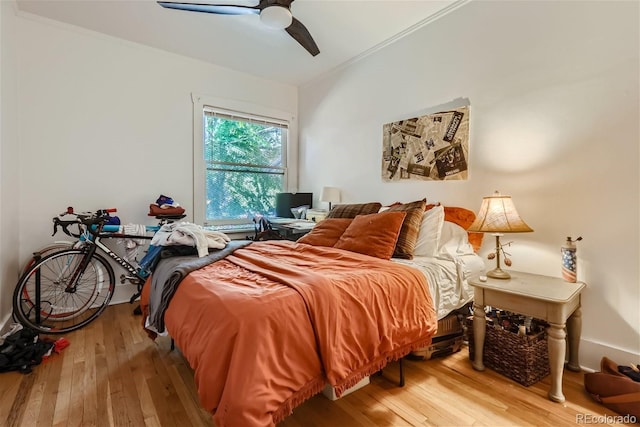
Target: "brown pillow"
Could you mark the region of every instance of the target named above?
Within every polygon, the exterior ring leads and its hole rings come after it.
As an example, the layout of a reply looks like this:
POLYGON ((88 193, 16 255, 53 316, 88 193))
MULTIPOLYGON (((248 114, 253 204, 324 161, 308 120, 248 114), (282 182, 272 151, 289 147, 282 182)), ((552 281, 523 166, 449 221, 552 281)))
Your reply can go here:
POLYGON ((371 202, 373 203, 355 204, 347 204, 337 205, 328 213, 327 218, 354 218, 358 215, 363 215, 377 213, 381 207, 381 203, 377 202, 371 202))
POLYGON ((297 240, 297 242, 317 246, 333 247, 353 220, 350 218, 330 218, 318 222, 310 232, 297 240))
POLYGON ((396 242, 398 238, 406 212, 384 212, 380 213, 356 216, 337 242, 333 247, 388 260, 393 254, 396 242))
POLYGON ((388 212, 401 211, 407 212, 396 244, 393 257, 405 259, 412 259, 420 229, 421 224, 426 205, 426 199, 404 204, 394 204, 387 210, 388 212))
MULTIPOLYGON (((445 221, 452 222, 467 230, 474 221, 477 215, 472 211, 466 208, 458 207, 444 206, 445 221)), ((484 233, 472 232, 467 232, 469 241, 476 253, 478 252, 482 244, 484 233)), ((426 206, 425 210, 428 210, 435 206, 433 203, 426 206)))

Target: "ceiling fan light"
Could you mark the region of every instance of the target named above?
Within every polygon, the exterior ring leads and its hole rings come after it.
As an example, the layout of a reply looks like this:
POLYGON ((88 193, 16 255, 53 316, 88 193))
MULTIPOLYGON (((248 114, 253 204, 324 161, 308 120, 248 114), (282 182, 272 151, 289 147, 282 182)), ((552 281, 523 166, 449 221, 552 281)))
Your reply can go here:
POLYGON ((289 9, 281 6, 274 5, 264 8, 260 13, 260 18, 263 23, 267 26, 274 29, 284 29, 290 26, 292 22, 292 15, 289 9))

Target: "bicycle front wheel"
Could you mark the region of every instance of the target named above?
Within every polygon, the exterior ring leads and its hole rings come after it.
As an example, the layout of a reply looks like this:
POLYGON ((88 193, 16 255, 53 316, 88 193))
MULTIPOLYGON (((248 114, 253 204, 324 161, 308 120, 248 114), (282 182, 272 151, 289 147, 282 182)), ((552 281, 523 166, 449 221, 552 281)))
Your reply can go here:
POLYGON ((115 288, 115 275, 112 268, 106 259, 96 253, 92 256, 83 272, 80 270, 82 262, 87 255, 82 249, 69 249, 48 255, 33 265, 24 273, 14 291, 13 300, 13 312, 19 322, 44 334, 58 334, 76 330, 88 324, 100 315, 109 304, 115 288), (75 284, 71 282, 75 276, 75 284))

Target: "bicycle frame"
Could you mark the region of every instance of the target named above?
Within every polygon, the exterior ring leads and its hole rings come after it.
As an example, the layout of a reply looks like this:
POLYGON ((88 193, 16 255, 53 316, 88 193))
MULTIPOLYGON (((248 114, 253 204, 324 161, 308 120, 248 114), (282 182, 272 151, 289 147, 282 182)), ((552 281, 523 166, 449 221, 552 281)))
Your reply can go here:
MULTIPOLYGON (((95 253, 97 248, 101 250, 129 273, 136 276, 143 281, 150 275, 149 271, 136 267, 128 261, 120 256, 101 242, 102 238, 142 239, 147 240, 152 240, 152 236, 129 235, 120 233, 120 226, 114 225, 103 225, 102 227, 92 226, 94 230, 84 234, 80 237, 80 241, 91 242, 96 247, 91 247, 88 259, 95 253)), ((146 231, 156 233, 160 228, 160 226, 145 226, 146 231)))

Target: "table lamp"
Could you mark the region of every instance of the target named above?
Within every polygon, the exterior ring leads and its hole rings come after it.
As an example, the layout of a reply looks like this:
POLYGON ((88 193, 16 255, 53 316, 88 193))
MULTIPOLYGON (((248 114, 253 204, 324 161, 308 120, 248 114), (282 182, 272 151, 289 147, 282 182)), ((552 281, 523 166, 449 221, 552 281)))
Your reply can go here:
POLYGON ((341 196, 340 189, 335 187, 323 187, 321 194, 320 201, 329 203, 329 212, 331 209, 331 203, 339 203, 341 200, 341 196))
POLYGON ((500 264, 501 256, 501 252, 504 252, 500 243, 500 237, 505 233, 533 232, 533 231, 520 217, 516 209, 510 196, 502 195, 497 190, 493 195, 484 197, 478 214, 475 220, 467 230, 475 232, 492 233, 496 238, 496 249, 495 256, 497 264, 495 269, 487 272, 488 277, 500 279, 510 279, 509 273, 502 270, 500 264))

